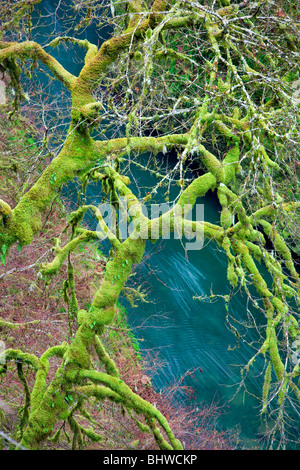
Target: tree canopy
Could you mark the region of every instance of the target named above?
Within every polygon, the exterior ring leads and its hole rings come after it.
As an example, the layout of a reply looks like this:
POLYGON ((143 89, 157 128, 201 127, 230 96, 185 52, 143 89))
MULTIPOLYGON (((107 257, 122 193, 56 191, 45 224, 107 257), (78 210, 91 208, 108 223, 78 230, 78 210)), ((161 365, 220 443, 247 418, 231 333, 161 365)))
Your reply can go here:
MULTIPOLYGON (((113 322, 119 297, 135 265, 141 262, 147 241, 162 238, 164 222, 168 221, 171 232, 193 231, 211 240, 226 253, 228 262, 227 278, 232 290, 224 298, 227 306, 237 290, 242 289, 264 320, 259 327, 260 342, 252 358, 241 370, 242 385, 258 356, 264 357, 264 384, 261 393, 261 413, 271 413, 273 425, 269 431, 270 445, 286 446, 288 413, 299 415, 299 316, 300 282, 294 259, 299 252, 299 88, 299 14, 297 2, 286 0, 231 1, 223 0, 72 1, 67 6, 73 13, 64 17, 65 31, 58 35, 53 22, 53 35, 45 45, 35 38, 36 10, 40 0, 12 3, 6 0, 1 11, 0 62, 13 102, 2 106, 10 119, 39 101, 41 134, 33 136, 39 157, 47 162, 40 174, 29 175, 19 199, 12 204, 0 199, 0 249, 5 281, 5 265, 14 247, 27 247, 43 229, 43 220, 64 185, 75 179, 81 189, 77 208, 69 214, 64 231, 55 235, 52 258, 38 266, 43 279, 52 279, 67 265, 65 293, 68 298, 69 312, 76 324, 74 338, 49 348, 40 356, 12 347, 5 351, 5 371, 9 362, 16 362, 25 392, 20 445, 34 449, 52 435, 58 422, 68 422, 78 444, 82 433, 97 441, 95 434, 79 425, 74 416, 74 411, 84 414, 85 403, 92 398, 120 403, 142 430, 152 432, 160 449, 182 449, 182 443, 174 434, 166 418, 155 406, 143 399, 124 382, 112 357, 105 349, 101 339, 106 327, 113 322), (103 277, 87 309, 77 302, 72 255, 80 245, 99 240, 104 233, 111 246, 103 277), (111 229, 97 205, 86 203, 85 192, 96 181, 101 182, 103 200, 116 208, 116 217, 125 201, 132 230, 126 238, 121 235, 119 218, 115 229, 111 229), (30 94, 42 73, 50 83, 57 80, 67 98, 62 118, 69 124, 63 137, 54 125, 47 125, 48 113, 54 114, 54 120, 61 119, 58 108, 47 104, 47 85, 42 93, 30 94), (222 208, 218 225, 185 217, 185 206, 192 207, 211 190, 215 193, 222 208), (157 176, 157 184, 144 196, 135 193, 131 185, 131 169, 135 166, 157 176), (144 205, 155 203, 158 189, 173 205, 170 210, 153 219, 143 212, 144 205), (55 51, 64 49, 71 54, 79 50, 79 73, 75 75, 66 69, 64 61, 56 58, 55 51), (34 386, 30 390, 22 371, 24 366, 36 370, 34 386), (93 216, 98 229, 88 228, 81 222, 88 212, 93 216), (99 45, 86 40, 90 26, 99 33, 99 45), (175 152, 175 163, 166 167, 165 159, 169 151, 175 152), (50 360, 57 357, 55 374, 49 379, 50 360), (271 281, 262 274, 261 265, 268 271, 271 281), (199 171, 191 177, 190 168, 196 165, 199 171), (104 27, 109 39, 100 40, 104 27), (146 153, 151 157, 146 161, 140 157, 146 153), (95 356, 100 364, 95 367, 95 356)), ((245 314, 244 325, 256 328, 256 319, 245 314)), ((238 327, 233 320, 230 328, 239 336, 238 327)), ((1 327, 10 329, 10 323, 2 320, 1 327)), ((141 298, 140 289, 132 293, 141 298)))

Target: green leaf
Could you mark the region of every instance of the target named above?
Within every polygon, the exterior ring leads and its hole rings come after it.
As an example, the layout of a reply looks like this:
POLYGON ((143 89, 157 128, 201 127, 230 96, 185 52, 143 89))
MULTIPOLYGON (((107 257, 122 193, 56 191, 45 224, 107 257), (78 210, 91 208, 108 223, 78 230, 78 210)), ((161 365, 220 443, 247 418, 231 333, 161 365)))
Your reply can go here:
POLYGON ((7 250, 7 245, 3 244, 2 246, 2 250, 3 254, 5 254, 7 250))

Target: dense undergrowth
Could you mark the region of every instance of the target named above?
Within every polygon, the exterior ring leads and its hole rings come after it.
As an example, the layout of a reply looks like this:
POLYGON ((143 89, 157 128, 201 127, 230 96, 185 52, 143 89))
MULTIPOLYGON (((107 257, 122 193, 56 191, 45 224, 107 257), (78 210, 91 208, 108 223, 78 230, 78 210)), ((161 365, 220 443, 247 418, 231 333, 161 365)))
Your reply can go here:
MULTIPOLYGON (((1 313, 0 336, 6 347, 22 350, 40 357, 45 350, 64 341, 71 342, 77 328, 76 321, 72 316, 69 306, 67 279, 67 261, 57 275, 49 279, 43 279, 39 273, 39 265, 51 259, 54 239, 64 231, 69 201, 57 198, 44 216, 42 230, 30 245, 25 247, 12 246, 10 259, 0 269, 0 309, 1 313)), ((193 391, 184 385, 184 377, 164 391, 157 393, 152 386, 151 378, 162 365, 158 358, 141 356, 136 339, 127 324, 125 309, 119 304, 113 325, 107 327, 103 340, 106 350, 114 360, 124 381, 143 398, 153 404, 166 416, 175 432, 187 449, 230 449, 236 445, 234 434, 216 431, 216 419, 222 411, 216 404, 196 405, 193 400, 193 391), (188 405, 176 402, 175 396, 179 389, 186 395, 188 405)), ((0 156, 1 160, 0 183, 0 196, 13 206, 46 166, 49 161, 39 158, 39 151, 32 137, 38 138, 39 131, 34 125, 34 116, 28 117, 28 110, 9 116, 9 107, 4 107, 1 112, 0 127, 0 156)), ((156 447, 153 435, 142 432, 121 406, 106 400, 102 403, 92 398, 85 417, 80 417, 80 424, 90 432, 76 446, 89 449, 152 449, 156 447)), ((0 379, 0 450, 13 449, 21 437, 26 411, 26 403, 35 378, 35 371, 28 366, 15 367, 14 363, 9 363, 0 379)), ((101 282, 106 261, 97 243, 80 246, 73 254, 72 263, 75 271, 77 300, 81 308, 87 308, 86 299, 92 298, 101 282)), ((43 444, 42 449, 71 449, 75 446, 70 437, 72 431, 65 422, 59 424, 52 439, 43 444)), ((53 358, 50 363, 49 382, 53 376, 57 360, 53 358)), ((94 363, 94 369, 99 368, 99 364, 94 363)), ((68 405, 72 406, 71 394, 68 405)))

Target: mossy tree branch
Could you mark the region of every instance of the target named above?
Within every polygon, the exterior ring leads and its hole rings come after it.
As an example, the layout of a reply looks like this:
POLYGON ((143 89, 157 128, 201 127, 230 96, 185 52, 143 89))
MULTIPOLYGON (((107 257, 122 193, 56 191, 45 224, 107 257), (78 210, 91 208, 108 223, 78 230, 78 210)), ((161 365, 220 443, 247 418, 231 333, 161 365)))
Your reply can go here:
MULTIPOLYGON (((182 445, 175 437, 167 421, 158 410, 133 392, 121 379, 120 372, 101 342, 101 335, 114 319, 117 301, 133 269, 142 259, 147 241, 155 231, 157 238, 162 237, 164 222, 170 220, 170 231, 187 228, 201 231, 205 237, 215 240, 224 250, 228 259, 227 277, 233 291, 239 284, 249 296, 247 284, 251 282, 262 302, 266 321, 263 343, 244 369, 248 370, 259 354, 268 357, 262 394, 263 412, 267 409, 270 389, 275 371, 278 394, 279 417, 281 421, 285 400, 291 389, 298 400, 300 395, 296 382, 300 367, 291 365, 290 350, 278 338, 282 331, 288 345, 300 336, 297 313, 291 310, 288 299, 300 300, 299 278, 288 246, 276 226, 279 210, 286 214, 299 207, 299 201, 281 202, 273 175, 287 170, 286 156, 280 153, 286 144, 294 150, 300 131, 285 132, 278 123, 281 112, 291 108, 284 83, 291 82, 284 57, 276 57, 279 45, 260 30, 254 7, 264 7, 264 2, 246 1, 233 6, 222 0, 221 8, 192 1, 174 2, 155 0, 145 7, 143 2, 130 2, 125 29, 104 42, 99 49, 93 43, 68 36, 59 36, 48 44, 53 47, 70 42, 86 48, 84 63, 78 77, 71 74, 36 42, 0 42, 0 62, 10 66, 17 87, 21 86, 18 61, 27 60, 41 61, 71 94, 70 127, 61 149, 37 181, 21 199, 14 209, 0 199, 1 230, 0 235, 1 257, 9 257, 9 248, 18 241, 23 245, 30 244, 41 228, 42 215, 62 185, 78 176, 85 185, 90 180, 101 180, 115 206, 119 204, 120 197, 125 198, 134 228, 132 234, 123 241, 105 223, 98 208, 92 205, 83 205, 71 215, 69 223, 73 234, 63 248, 58 238, 54 251, 54 259, 40 268, 43 275, 55 275, 68 258, 68 280, 78 328, 72 341, 49 349, 39 358, 13 349, 6 351, 7 360, 16 360, 26 396, 21 444, 29 448, 35 448, 52 434, 53 428, 59 420, 68 421, 74 435, 74 446, 82 443, 81 434, 101 439, 78 423, 74 415, 75 411, 84 411, 84 401, 90 397, 122 404, 128 411, 144 416, 147 430, 151 430, 160 449, 181 449, 182 445), (179 191, 173 209, 153 220, 143 215, 141 202, 130 186, 130 182, 120 169, 120 159, 133 154, 135 159, 145 152, 164 153, 175 148, 179 155, 172 174, 178 172, 179 191), (91 210, 102 231, 111 242, 111 254, 105 273, 87 311, 77 305, 71 255, 78 245, 99 239, 99 233, 79 226, 87 210, 91 210), (181 216, 185 205, 192 206, 209 191, 216 192, 221 208, 219 225, 201 221, 191 222, 181 216), (107 101, 108 117, 127 129, 124 137, 104 140, 95 138, 93 133, 104 114, 103 90, 111 77, 123 86, 116 100, 113 91, 107 101), (198 162, 203 173, 188 184, 184 177, 189 156, 198 162), (37 369, 35 383, 30 395, 22 370, 23 363, 37 369), (62 361, 53 378, 48 384, 49 360, 54 355, 62 361), (258 59, 244 38, 250 30, 257 48, 262 50, 263 57, 258 59), (263 261, 273 280, 273 286, 268 286, 255 261, 263 261), (183 52, 170 53, 165 41, 181 43, 183 52), (143 127, 145 122, 158 126, 159 137, 146 135, 149 129, 143 127), (258 190, 261 199, 252 206, 247 203, 247 195, 258 190), (94 351, 105 372, 95 371, 91 365, 94 351), (273 244, 275 255, 268 253, 261 229, 273 244), (182 30, 196 37, 196 44, 182 41, 182 30), (180 81, 176 67, 187 67, 185 78, 188 86, 180 81), (186 106, 182 112, 184 123, 177 124, 178 108, 182 103, 186 106), (275 74, 278 65, 281 75, 280 80, 269 79, 270 73, 275 74), (166 97, 156 91, 157 85, 169 90, 166 97), (176 88, 169 78, 171 69, 176 79, 176 88), (265 43, 272 50, 272 58, 266 48, 265 43), (123 101, 124 113, 118 101, 123 101), (161 429, 167 436, 168 442, 164 439, 161 429), (242 26, 236 26, 243 17, 242 26), (264 65, 267 61, 271 71, 264 65)), ((296 105, 288 116, 292 123, 300 121, 296 105)), ((293 54, 295 61, 299 64, 299 55, 293 54)))

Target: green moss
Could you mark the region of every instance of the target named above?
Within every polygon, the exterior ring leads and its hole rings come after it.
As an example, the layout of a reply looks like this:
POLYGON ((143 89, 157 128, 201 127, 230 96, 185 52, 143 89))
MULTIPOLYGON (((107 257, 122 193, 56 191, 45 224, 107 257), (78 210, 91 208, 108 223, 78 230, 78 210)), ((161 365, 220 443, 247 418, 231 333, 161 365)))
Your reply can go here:
POLYGON ((65 361, 69 364, 71 363, 83 368, 89 368, 91 359, 90 352, 90 348, 92 347, 94 340, 94 332, 92 331, 88 322, 88 317, 87 320, 82 323, 78 329, 74 339, 65 355, 65 361))
MULTIPOLYGON (((154 29, 164 16, 157 14, 157 9, 164 11, 169 7, 166 1, 154 1, 154 10, 147 16, 132 14, 127 31, 104 42, 99 50, 86 41, 71 40, 86 48, 85 64, 77 78, 68 73, 49 55, 32 40, 20 45, 15 43, 0 52, 1 59, 9 60, 12 75, 17 83, 21 70, 15 58, 41 60, 72 93, 71 123, 68 135, 61 151, 32 188, 24 196, 13 211, 0 201, 2 256, 17 239, 23 245, 29 244, 41 227, 41 216, 48 208, 61 185, 77 176, 84 177, 97 161, 113 154, 115 161, 127 151, 141 153, 146 150, 156 154, 165 147, 184 147, 187 153, 197 146, 207 173, 193 181, 182 193, 177 203, 179 207, 196 203, 197 199, 218 186, 218 196, 222 209, 220 217, 221 227, 203 222, 205 236, 217 241, 224 249, 228 258, 227 278, 234 287, 240 278, 246 289, 245 278, 247 272, 264 304, 268 323, 263 352, 270 352, 270 362, 266 369, 263 393, 264 407, 267 401, 273 366, 279 380, 283 377, 283 367, 278 350, 278 341, 275 328, 283 326, 293 339, 297 337, 298 328, 295 318, 288 315, 285 297, 295 295, 296 290, 285 283, 280 267, 265 255, 266 264, 276 283, 271 294, 253 259, 262 259, 265 252, 259 244, 260 238, 256 229, 257 216, 293 275, 298 278, 287 246, 274 230, 261 218, 277 215, 277 208, 269 206, 248 217, 242 200, 226 186, 235 183, 235 176, 239 168, 239 142, 243 138, 243 151, 247 151, 249 144, 256 148, 266 176, 279 166, 269 156, 265 147, 256 145, 260 142, 255 137, 257 125, 267 134, 269 130, 263 107, 254 109, 252 93, 246 95, 250 109, 245 119, 240 119, 244 108, 232 110, 232 116, 216 115, 217 109, 222 103, 221 95, 230 93, 229 79, 235 80, 232 97, 237 104, 245 99, 245 87, 255 85, 255 78, 242 84, 237 76, 238 71, 230 56, 232 50, 236 54, 236 46, 230 43, 230 36, 215 23, 220 16, 234 14, 239 6, 230 6, 229 0, 219 0, 219 4, 228 8, 220 8, 215 16, 201 11, 184 18, 174 16, 164 27, 169 28, 201 21, 206 27, 210 51, 215 57, 208 64, 210 76, 206 88, 209 92, 194 117, 194 124, 187 134, 157 138, 131 137, 103 142, 95 142, 91 139, 89 126, 102 109, 92 96, 92 92, 99 84, 108 68, 121 53, 146 33, 146 40, 154 40, 159 31, 154 29), (219 159, 200 144, 204 131, 213 123, 229 148, 223 160, 219 159), (227 51, 227 83, 220 78, 222 55, 227 51), (237 214, 239 222, 232 226, 232 214, 237 214), (211 95, 218 78, 218 88, 215 98, 211 95), (249 130, 253 125, 253 135, 249 130)), ((78 310, 75 294, 73 267, 68 263, 68 286, 71 291, 71 309, 77 317, 79 327, 71 344, 55 353, 64 360, 53 381, 48 387, 49 358, 54 351, 49 350, 39 359, 19 352, 11 353, 11 358, 37 368, 36 381, 32 395, 32 407, 23 442, 33 447, 50 434, 50 429, 58 419, 67 419, 75 433, 79 431, 74 416, 70 416, 67 403, 70 397, 81 400, 81 393, 100 399, 107 398, 145 416, 160 447, 164 449, 182 449, 181 444, 175 439, 165 418, 150 404, 140 398, 121 381, 114 363, 104 349, 97 335, 104 331, 104 326, 111 323, 115 315, 115 305, 135 263, 141 262, 145 247, 145 240, 128 239, 124 243, 117 239, 111 241, 113 249, 111 260, 107 263, 105 275, 88 311, 78 310), (91 352, 94 347, 106 374, 91 370, 91 352), (164 436, 158 426, 164 429, 164 436)), ((81 242, 93 239, 92 232, 76 230, 86 211, 86 206, 72 215, 73 239, 63 248, 56 246, 54 260, 43 267, 45 274, 55 274, 71 251, 81 242)), ((120 194, 127 197, 130 210, 138 201, 128 186, 131 182, 106 165, 102 174, 93 174, 95 178, 106 177, 104 184, 108 193, 117 200, 120 194)), ((128 11, 142 13, 142 2, 131 2, 128 11)), ((266 177, 264 191, 265 198, 272 196, 271 186, 266 177)), ((97 442, 99 436, 84 428, 84 433, 97 442)), ((129 121, 139 123, 137 116, 132 111, 128 116, 129 121)), ((149 227, 146 217, 142 224, 146 231, 149 227)), ((246 72, 257 73, 246 64, 246 72)), ((51 45, 57 45, 63 39, 57 38, 51 45)), ((225 106, 221 111, 225 113, 229 108, 225 106)), ((22 91, 17 86, 18 96, 22 91)))
POLYGON ((274 330, 272 330, 270 334, 268 351, 269 351, 270 356, 274 370, 279 381, 282 380, 284 373, 285 367, 284 369, 284 364, 282 363, 278 349, 278 342, 276 334, 274 330))
POLYGON ((251 220, 247 215, 242 203, 241 198, 234 193, 224 184, 220 183, 218 190, 218 198, 222 197, 222 193, 227 196, 228 200, 228 204, 230 203, 231 210, 236 214, 240 222, 239 229, 241 233, 241 237, 245 239, 245 234, 242 235, 242 232, 250 230, 251 224, 251 220))
POLYGON ((221 162, 211 153, 203 146, 199 145, 198 149, 201 156, 201 159, 204 164, 209 172, 216 178, 216 181, 219 181, 224 182, 225 178, 225 174, 223 166, 221 162))
POLYGON ((230 283, 233 287, 237 287, 236 286, 238 282, 238 276, 236 273, 236 271, 233 264, 231 263, 229 263, 227 269, 227 278, 230 283))
MULTIPOLYGON (((97 233, 92 231, 86 230, 82 230, 79 236, 73 239, 62 248, 60 248, 58 244, 55 248, 55 257, 51 262, 42 264, 40 267, 40 272, 44 275, 49 275, 49 276, 57 274, 63 263, 66 259, 69 253, 73 251, 84 242, 85 243, 98 238, 97 233)), ((70 278, 69 282, 69 286, 72 290, 73 283, 72 278, 72 269, 70 266, 69 269, 68 274, 70 278)), ((72 218, 71 225, 75 222, 72 218)))
POLYGON ((245 243, 248 249, 249 249, 256 259, 260 261, 262 257, 262 252, 261 248, 257 245, 249 241, 246 241, 245 243))
POLYGON ((23 363, 25 363, 31 366, 37 370, 38 370, 44 367, 42 362, 34 355, 29 353, 25 353, 20 350, 16 349, 6 349, 5 354, 6 360, 14 360, 23 363))
POLYGON ((284 260, 286 266, 290 271, 293 277, 297 280, 299 279, 299 275, 296 270, 292 257, 291 253, 283 238, 277 231, 275 226, 264 220, 260 220, 260 222, 263 227, 266 234, 272 241, 277 252, 281 255, 284 260))
POLYGON ((12 209, 11 208, 6 202, 0 199, 0 216, 5 217, 6 217, 10 215, 12 209))
MULTIPOLYGON (((57 375, 47 387, 42 376, 37 377, 32 396, 32 400, 28 426, 25 428, 21 442, 22 445, 31 449, 36 449, 41 441, 43 441, 53 433, 54 426, 58 419, 63 419, 68 416, 68 407, 64 399, 64 388, 66 385, 64 374, 65 365, 63 364, 57 369, 57 375)), ((48 349, 48 356, 55 354, 61 355, 66 347, 66 344, 61 346, 48 349)))
POLYGON ((229 228, 232 224, 232 214, 230 210, 226 207, 223 207, 221 213, 220 217, 220 221, 222 226, 225 230, 229 228))
POLYGON ((288 327, 288 332, 292 339, 293 340, 295 340, 299 335, 300 330, 300 326, 297 320, 292 314, 288 315, 287 314, 286 323, 288 327))
POLYGON ((272 294, 269 290, 265 281, 259 272, 255 263, 246 245, 242 242, 238 241, 234 247, 236 251, 240 254, 242 261, 246 269, 251 276, 251 280, 252 280, 255 286, 258 293, 265 299, 271 298, 272 294))
POLYGON ((236 143, 227 153, 223 161, 225 176, 224 182, 226 185, 230 182, 234 183, 235 181, 235 175, 238 173, 239 169, 239 149, 238 142, 236 142, 236 143))
POLYGON ((151 419, 157 420, 164 430, 169 439, 173 449, 182 449, 182 445, 174 436, 167 420, 153 405, 137 395, 121 380, 119 378, 113 377, 101 372, 84 370, 86 371, 81 371, 80 376, 83 378, 87 378, 95 383, 102 383, 111 389, 121 397, 124 399, 127 407, 134 409, 137 413, 142 414, 148 418, 148 423, 151 424, 151 419))
POLYGON ((95 336, 95 344, 94 342, 96 352, 101 363, 105 365, 106 372, 110 375, 113 376, 117 377, 119 376, 119 372, 114 361, 112 360, 105 350, 101 341, 99 337, 95 336))
POLYGON ((42 224, 41 219, 41 215, 35 206, 34 202, 30 201, 26 202, 21 200, 17 207, 13 210, 9 219, 7 223, 7 231, 8 229, 12 235, 13 233, 15 239, 19 240, 22 246, 30 244, 33 238, 34 233, 38 232, 41 228, 42 224))

